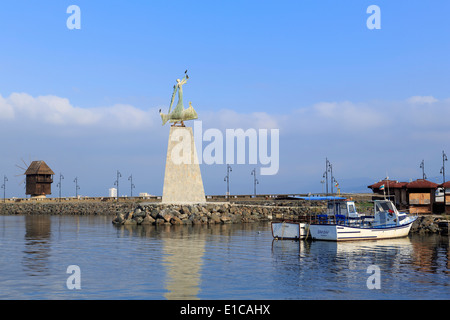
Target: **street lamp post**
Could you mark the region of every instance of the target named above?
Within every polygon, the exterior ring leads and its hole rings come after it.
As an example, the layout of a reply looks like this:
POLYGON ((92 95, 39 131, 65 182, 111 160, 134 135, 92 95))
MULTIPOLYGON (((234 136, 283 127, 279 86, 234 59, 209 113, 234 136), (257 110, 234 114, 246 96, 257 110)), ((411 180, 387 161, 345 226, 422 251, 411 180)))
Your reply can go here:
POLYGON ((332 165, 329 161, 329 170, 331 175, 330 180, 331 194, 333 194, 333 182, 334 178, 333 174, 332 165))
POLYGON ((57 187, 59 187, 59 201, 61 201, 61 197, 62 183, 62 179, 64 179, 64 177, 60 172, 59 184, 58 182, 57 187))
POLYGON ((328 195, 328 171, 330 163, 328 159, 326 157, 326 169, 323 175, 323 178, 325 178, 326 184, 326 195, 328 195))
POLYGON ((80 188, 78 184, 78 180, 77 176, 74 180, 75 184, 76 194, 76 198, 78 198, 78 191, 80 188))
POLYGON ((443 183, 445 183, 445 161, 448 161, 447 156, 443 150, 442 153, 443 165, 440 172, 443 176, 443 183))
POLYGON ((8 180, 8 179, 5 174, 3 181, 3 186, 2 184, 1 188, 4 189, 4 204, 6 201, 6 183, 8 180))
POLYGON ((260 183, 259 182, 257 178, 256 177, 256 168, 252 170, 251 175, 255 176, 254 177, 254 195, 255 197, 257 193, 256 190, 256 185, 260 183))
POLYGON ((131 185, 130 187, 131 191, 131 197, 133 197, 133 190, 135 187, 135 185, 133 183, 133 178, 131 174, 130 177, 127 179, 130 181, 131 185))
POLYGON ((224 179, 227 183, 227 191, 226 198, 229 199, 230 191, 229 186, 230 176, 230 172, 232 172, 232 169, 230 165, 227 165, 227 174, 224 179))
POLYGON ((423 179, 425 180, 427 178, 424 170, 424 161, 423 159, 420 165, 420 167, 422 170, 423 179))
POLYGON ((115 182, 114 181, 114 185, 118 186, 117 187, 117 203, 119 200, 119 194, 120 196, 119 189, 119 178, 122 176, 120 172, 117 169, 117 178, 115 182))

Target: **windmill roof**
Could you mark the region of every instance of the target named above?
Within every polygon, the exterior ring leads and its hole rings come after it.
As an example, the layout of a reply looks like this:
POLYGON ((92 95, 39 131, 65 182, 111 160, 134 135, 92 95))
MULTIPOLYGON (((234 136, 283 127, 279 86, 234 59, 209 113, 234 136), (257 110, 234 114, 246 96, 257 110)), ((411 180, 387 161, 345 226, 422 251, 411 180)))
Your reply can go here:
POLYGON ((44 174, 54 175, 54 173, 47 164, 43 161, 33 161, 28 168, 25 173, 25 175, 44 174))

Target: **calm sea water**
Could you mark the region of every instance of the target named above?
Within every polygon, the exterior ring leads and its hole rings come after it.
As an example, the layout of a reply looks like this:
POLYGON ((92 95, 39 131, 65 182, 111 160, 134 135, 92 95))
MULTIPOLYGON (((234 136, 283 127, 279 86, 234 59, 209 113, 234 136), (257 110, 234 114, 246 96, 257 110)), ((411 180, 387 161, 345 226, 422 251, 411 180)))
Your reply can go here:
POLYGON ((449 238, 442 236, 413 236, 402 239, 346 243, 273 241, 269 223, 206 226, 116 227, 111 224, 111 217, 45 216, 0 216, 0 299, 203 299, 215 300, 268 299, 273 300, 290 299, 450 299, 450 257, 449 238), (379 289, 368 289, 367 282, 371 276, 379 280, 379 289), (68 290, 67 279, 80 276, 70 283, 80 283, 81 289, 68 290), (79 266, 79 272, 67 272, 70 265, 79 266), (380 272, 376 274, 367 269, 374 264, 380 272))

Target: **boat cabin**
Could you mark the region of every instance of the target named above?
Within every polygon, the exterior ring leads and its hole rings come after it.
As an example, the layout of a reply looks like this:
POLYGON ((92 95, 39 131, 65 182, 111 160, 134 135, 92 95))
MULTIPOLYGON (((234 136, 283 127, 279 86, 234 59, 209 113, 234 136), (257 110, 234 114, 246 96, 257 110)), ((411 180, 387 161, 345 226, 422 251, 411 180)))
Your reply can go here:
POLYGON ((403 212, 399 212, 393 203, 389 200, 375 200, 374 203, 374 218, 373 225, 375 226, 379 225, 388 226, 395 226, 400 225, 404 223, 408 217, 408 214, 403 212))
POLYGON ((343 216, 346 218, 358 218, 359 216, 356 209, 355 203, 354 201, 346 200, 332 200, 334 201, 329 201, 327 207, 327 215, 330 216, 343 216))

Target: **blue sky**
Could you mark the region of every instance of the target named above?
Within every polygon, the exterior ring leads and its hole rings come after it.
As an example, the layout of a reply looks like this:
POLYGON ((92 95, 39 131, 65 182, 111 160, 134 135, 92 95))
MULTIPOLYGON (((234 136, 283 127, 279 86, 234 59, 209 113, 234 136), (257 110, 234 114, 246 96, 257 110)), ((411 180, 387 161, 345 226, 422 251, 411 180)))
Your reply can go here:
MULTIPOLYGON (((426 172, 435 182, 442 164, 442 149, 450 154, 450 75, 450 26, 448 22, 449 1, 82 1, 4 1, 0 4, 0 32, 2 47, 0 51, 0 134, 2 141, 0 175, 8 175, 8 196, 24 196, 20 166, 33 160, 45 160, 56 173, 64 174, 63 195, 72 196, 75 192, 74 178, 79 177, 81 195, 105 195, 114 182, 117 169, 122 173, 121 194, 129 194, 128 176, 133 175, 136 192, 161 194, 169 127, 161 127, 157 109, 168 107, 173 84, 188 68, 190 79, 184 89, 185 99, 193 102, 205 128, 280 128, 280 169, 277 175, 260 177, 259 193, 320 192, 326 156, 332 162, 335 175, 343 191, 351 191, 388 175, 395 180, 416 179, 421 176, 420 161, 425 160, 426 172), (66 27, 67 9, 73 3, 81 8, 81 30, 70 30, 66 27), (366 8, 373 3, 381 8, 381 30, 368 30, 366 8)), ((207 194, 224 194, 226 165, 201 166, 207 194)), ((252 193, 251 165, 234 165, 230 188, 233 193, 252 193)), ((58 195, 54 182, 53 194, 58 195)))

